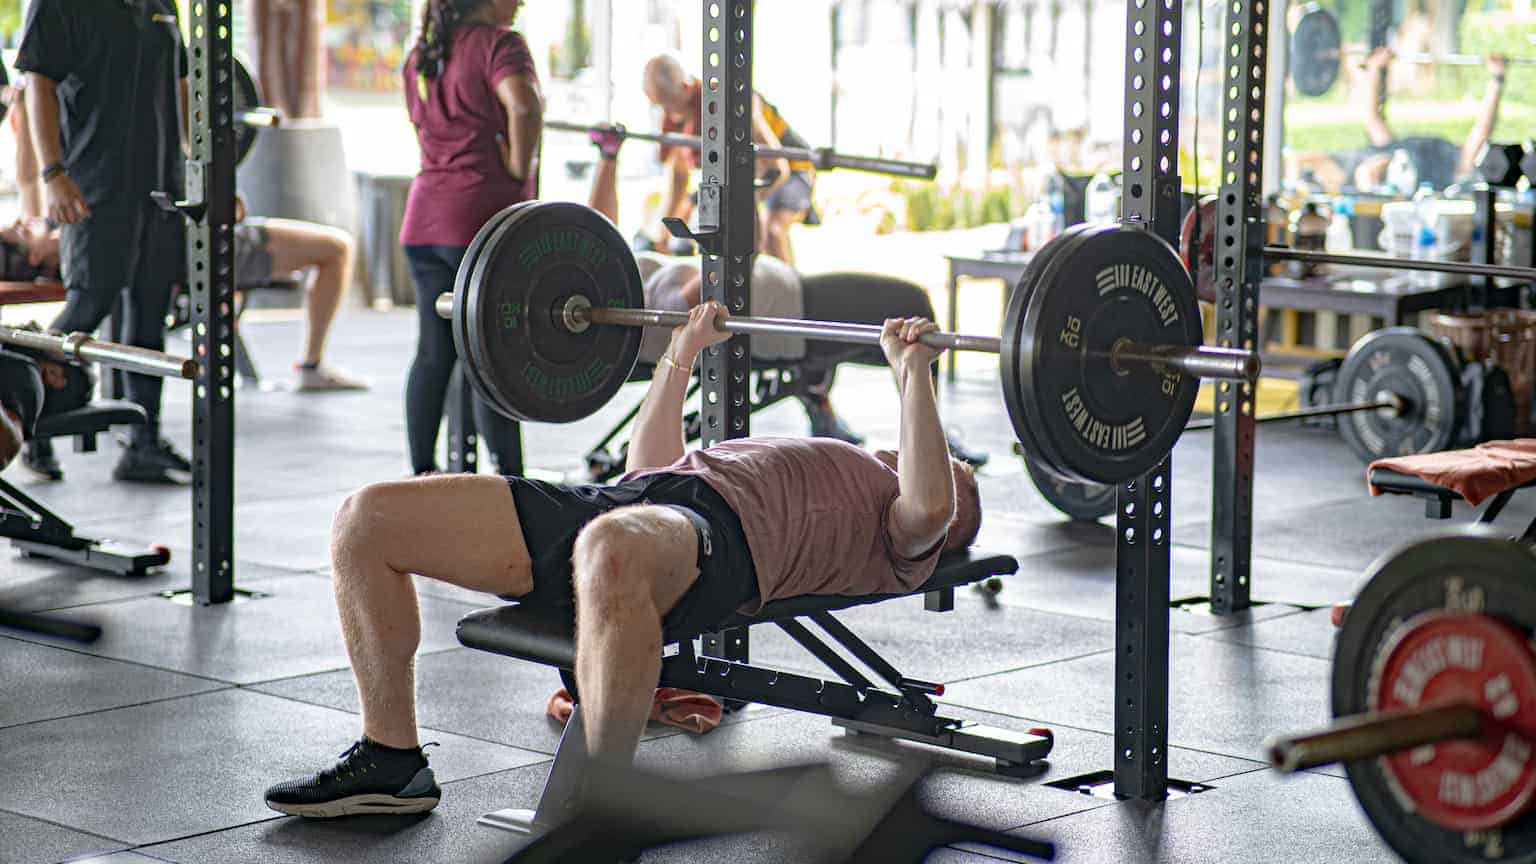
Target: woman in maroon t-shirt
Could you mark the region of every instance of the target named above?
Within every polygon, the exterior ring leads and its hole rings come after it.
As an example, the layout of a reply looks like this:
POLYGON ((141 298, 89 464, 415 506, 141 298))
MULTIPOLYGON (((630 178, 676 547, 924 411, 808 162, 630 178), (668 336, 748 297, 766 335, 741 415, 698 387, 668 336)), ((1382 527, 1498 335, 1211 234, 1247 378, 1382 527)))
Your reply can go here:
MULTIPOLYGON (((477 231, 493 215, 510 205, 537 197, 537 150, 542 129, 542 98, 532 58, 523 36, 509 29, 522 0, 426 0, 419 37, 404 66, 405 100, 421 146, 421 169, 410 190, 400 237, 416 286, 420 338, 406 386, 406 422, 412 468, 417 474, 436 470, 436 440, 456 353, 449 323, 435 315, 435 297, 453 289, 458 266, 477 231)), ((498 466, 514 461, 515 426, 475 397, 476 424, 498 466)))

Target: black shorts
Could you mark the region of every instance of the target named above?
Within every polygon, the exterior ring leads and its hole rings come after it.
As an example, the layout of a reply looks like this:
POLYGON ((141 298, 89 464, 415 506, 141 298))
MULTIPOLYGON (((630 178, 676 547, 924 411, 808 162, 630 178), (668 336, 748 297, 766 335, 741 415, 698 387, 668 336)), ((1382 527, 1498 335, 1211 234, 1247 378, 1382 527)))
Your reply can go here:
POLYGON ((668 506, 688 518, 694 525, 698 538, 698 579, 663 618, 664 631, 676 635, 705 633, 742 607, 755 606, 760 594, 750 552, 739 518, 727 503, 703 480, 694 476, 657 474, 608 486, 552 484, 515 476, 507 477, 532 563, 534 588, 527 596, 503 598, 571 614, 574 610, 572 558, 576 538, 585 526, 600 515, 624 506, 645 505, 668 506))
POLYGON ((803 171, 793 171, 788 180, 770 192, 765 201, 766 208, 770 211, 784 211, 798 213, 809 211, 812 205, 812 183, 809 175, 803 171))

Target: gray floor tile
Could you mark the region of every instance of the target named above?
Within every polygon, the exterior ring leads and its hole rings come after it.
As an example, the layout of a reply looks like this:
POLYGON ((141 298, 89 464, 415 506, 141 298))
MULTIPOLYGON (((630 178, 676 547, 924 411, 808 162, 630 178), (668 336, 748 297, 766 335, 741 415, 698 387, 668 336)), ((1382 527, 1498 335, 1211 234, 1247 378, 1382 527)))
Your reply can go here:
POLYGON ((215 682, 0 636, 0 681, 4 681, 4 699, 0 701, 0 727, 9 726, 208 691, 223 686, 215 682))
MULTIPOLYGON (((787 714, 718 729, 705 736, 678 736, 642 743, 636 762, 646 768, 687 776, 762 769, 822 761, 831 763, 840 783, 852 791, 882 786, 899 772, 899 758, 933 759, 935 770, 921 782, 924 804, 939 815, 965 819, 994 828, 1003 829, 1108 803, 1101 800, 1045 786, 1047 782, 1103 768, 1112 757, 1113 744, 1106 735, 1072 729, 1056 729, 1056 743, 1045 775, 1024 779, 996 775, 989 760, 905 743, 893 743, 864 736, 849 736, 823 718, 800 714, 787 714)), ((1256 763, 1175 748, 1170 766, 1194 779, 1208 779, 1257 768, 1256 763)), ((949 714, 1014 729, 1028 729, 1038 723, 958 709, 949 714)))
POLYGON ((1323 608, 1272 620, 1261 621, 1207 634, 1209 638, 1239 643, 1331 660, 1334 640, 1337 630, 1331 620, 1331 608, 1323 608))
MULTIPOLYGON (((551 668, 470 649, 462 648, 418 656, 417 663, 418 724, 425 728, 461 734, 544 753, 553 753, 564 729, 544 713, 550 696, 562 686, 557 673, 551 668)), ((339 671, 260 684, 252 689, 350 712, 359 711, 355 684, 351 671, 339 671)), ((759 718, 774 710, 758 707, 750 711, 729 713, 723 722, 730 723, 759 718)), ((647 737, 682 733, 655 723, 646 732, 647 737)))
MULTIPOLYGON (((334 514, 351 487, 335 491, 310 494, 295 498, 272 499, 236 505, 235 550, 240 559, 296 571, 315 570, 329 565, 329 534, 334 514)), ((94 529, 124 537, 157 537, 160 544, 170 547, 177 557, 188 557, 191 541, 191 517, 189 509, 141 518, 97 523, 94 529)))
MULTIPOLYGON (((921 596, 846 609, 835 616, 908 677, 945 682, 1072 657, 1113 647, 1113 627, 1108 622, 1042 612, 1010 606, 989 607, 978 598, 960 594, 953 611, 946 613, 925 612, 921 596)), ((775 626, 753 628, 751 658, 766 665, 821 671, 820 663, 775 626)))
POLYGON ((1231 864, 1235 862, 1350 862, 1354 864, 1390 864, 1399 860, 1379 839, 1358 808, 1346 781, 1312 774, 1284 780, 1262 771, 1223 781, 1212 791, 1155 805, 1125 802, 1020 829, 1030 836, 1056 842, 1060 864, 1115 864, 1165 862, 1184 864, 1231 864))
POLYGON ((533 807, 546 774, 546 766, 537 765, 445 784, 442 804, 428 815, 403 817, 369 816, 335 820, 276 819, 144 849, 149 854, 179 864, 224 864, 237 861, 252 864, 328 864, 340 861, 376 861, 394 864, 439 864, 446 861, 499 863, 522 843, 512 835, 475 825, 475 820, 486 812, 507 807, 533 807))
MULTIPOLYGON (((271 817, 261 793, 270 784, 327 766, 358 734, 358 719, 353 715, 246 691, 224 691, 0 730, 0 771, 10 780, 0 788, 0 809, 48 818, 138 845, 234 826, 271 817)), ((431 751, 435 772, 446 781, 544 761, 544 755, 440 733, 433 736, 444 745, 431 751)))
POLYGON ((4 864, 44 864, 122 849, 128 844, 115 840, 75 830, 48 822, 0 810, 0 861, 4 864))
POLYGON ((158 859, 135 851, 124 851, 81 859, 73 859, 67 864, 156 864, 164 859, 158 859))
MULTIPOLYGON (((44 611, 153 595, 163 591, 188 589, 191 584, 191 555, 185 551, 174 551, 170 564, 141 577, 125 577, 54 561, 12 555, 0 545, 0 606, 23 611, 44 611)), ((236 586, 255 588, 273 577, 292 575, 295 571, 263 565, 243 559, 236 561, 236 586)), ((67 617, 80 618, 94 614, 87 610, 71 610, 67 617)), ((82 532, 90 536, 102 536, 87 528, 82 532)))
MULTIPOLYGON (((1169 743, 1247 759, 1261 759, 1262 743, 1268 736, 1318 727, 1330 719, 1328 708, 1329 664, 1323 660, 1198 637, 1175 635, 1171 645, 1169 743)), ((1114 675, 1112 652, 1077 660, 966 681, 950 687, 943 699, 960 705, 1109 732, 1113 722, 1111 683, 1114 675)))
MULTIPOLYGON (((306 574, 264 580, 259 586, 265 596, 241 602, 205 607, 179 605, 154 596, 92 607, 91 612, 107 632, 98 642, 77 648, 88 653, 236 683, 249 683, 350 667, 342 638, 329 582, 306 574)), ((435 651, 455 646, 454 625, 468 607, 435 598, 422 599, 422 651, 435 651)), ((26 637, 30 641, 48 642, 45 637, 26 637)))

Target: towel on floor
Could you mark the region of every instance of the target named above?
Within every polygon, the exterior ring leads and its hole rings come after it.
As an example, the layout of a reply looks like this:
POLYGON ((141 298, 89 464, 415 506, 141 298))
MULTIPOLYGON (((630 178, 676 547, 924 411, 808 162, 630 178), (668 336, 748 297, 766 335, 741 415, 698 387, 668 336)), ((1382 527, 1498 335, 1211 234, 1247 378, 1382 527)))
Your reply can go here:
MULTIPOLYGON (((698 734, 707 733, 719 725, 722 718, 722 706, 709 696, 675 688, 658 688, 655 692, 650 720, 698 734)), ((545 712, 564 726, 569 720, 575 703, 568 691, 562 688, 551 697, 545 712)))
MULTIPOLYGON (((1474 448, 1381 459, 1371 463, 1368 471, 1381 468, 1417 476, 1428 482, 1452 489, 1474 506, 1505 490, 1519 487, 1536 480, 1536 438, 1484 442, 1474 448)), ((1369 492, 1374 496, 1384 493, 1372 484, 1369 492)))

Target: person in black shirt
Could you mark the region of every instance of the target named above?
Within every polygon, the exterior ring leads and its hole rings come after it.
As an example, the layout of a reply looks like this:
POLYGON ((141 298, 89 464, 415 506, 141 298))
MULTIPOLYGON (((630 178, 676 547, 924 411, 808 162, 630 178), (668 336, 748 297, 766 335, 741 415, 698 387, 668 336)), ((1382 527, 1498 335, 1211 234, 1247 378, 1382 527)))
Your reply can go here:
MULTIPOLYGON (((178 197, 182 188, 181 109, 186 100, 186 62, 174 0, 33 0, 15 66, 30 76, 25 92, 32 138, 41 166, 45 214, 61 226, 62 273, 68 294, 64 310, 51 325, 52 330, 94 332, 110 313, 119 294, 124 298, 125 342, 161 351, 165 343, 165 317, 174 284, 183 274, 185 233, 180 216, 161 212, 149 198, 157 189, 178 197)), ((113 476, 128 482, 185 483, 190 481, 190 463, 160 437, 161 380, 155 376, 127 375, 127 397, 145 408, 150 422, 136 428, 131 442, 113 476)), ((29 446, 26 462, 35 472, 54 478, 63 476, 51 452, 40 441, 29 446)))

